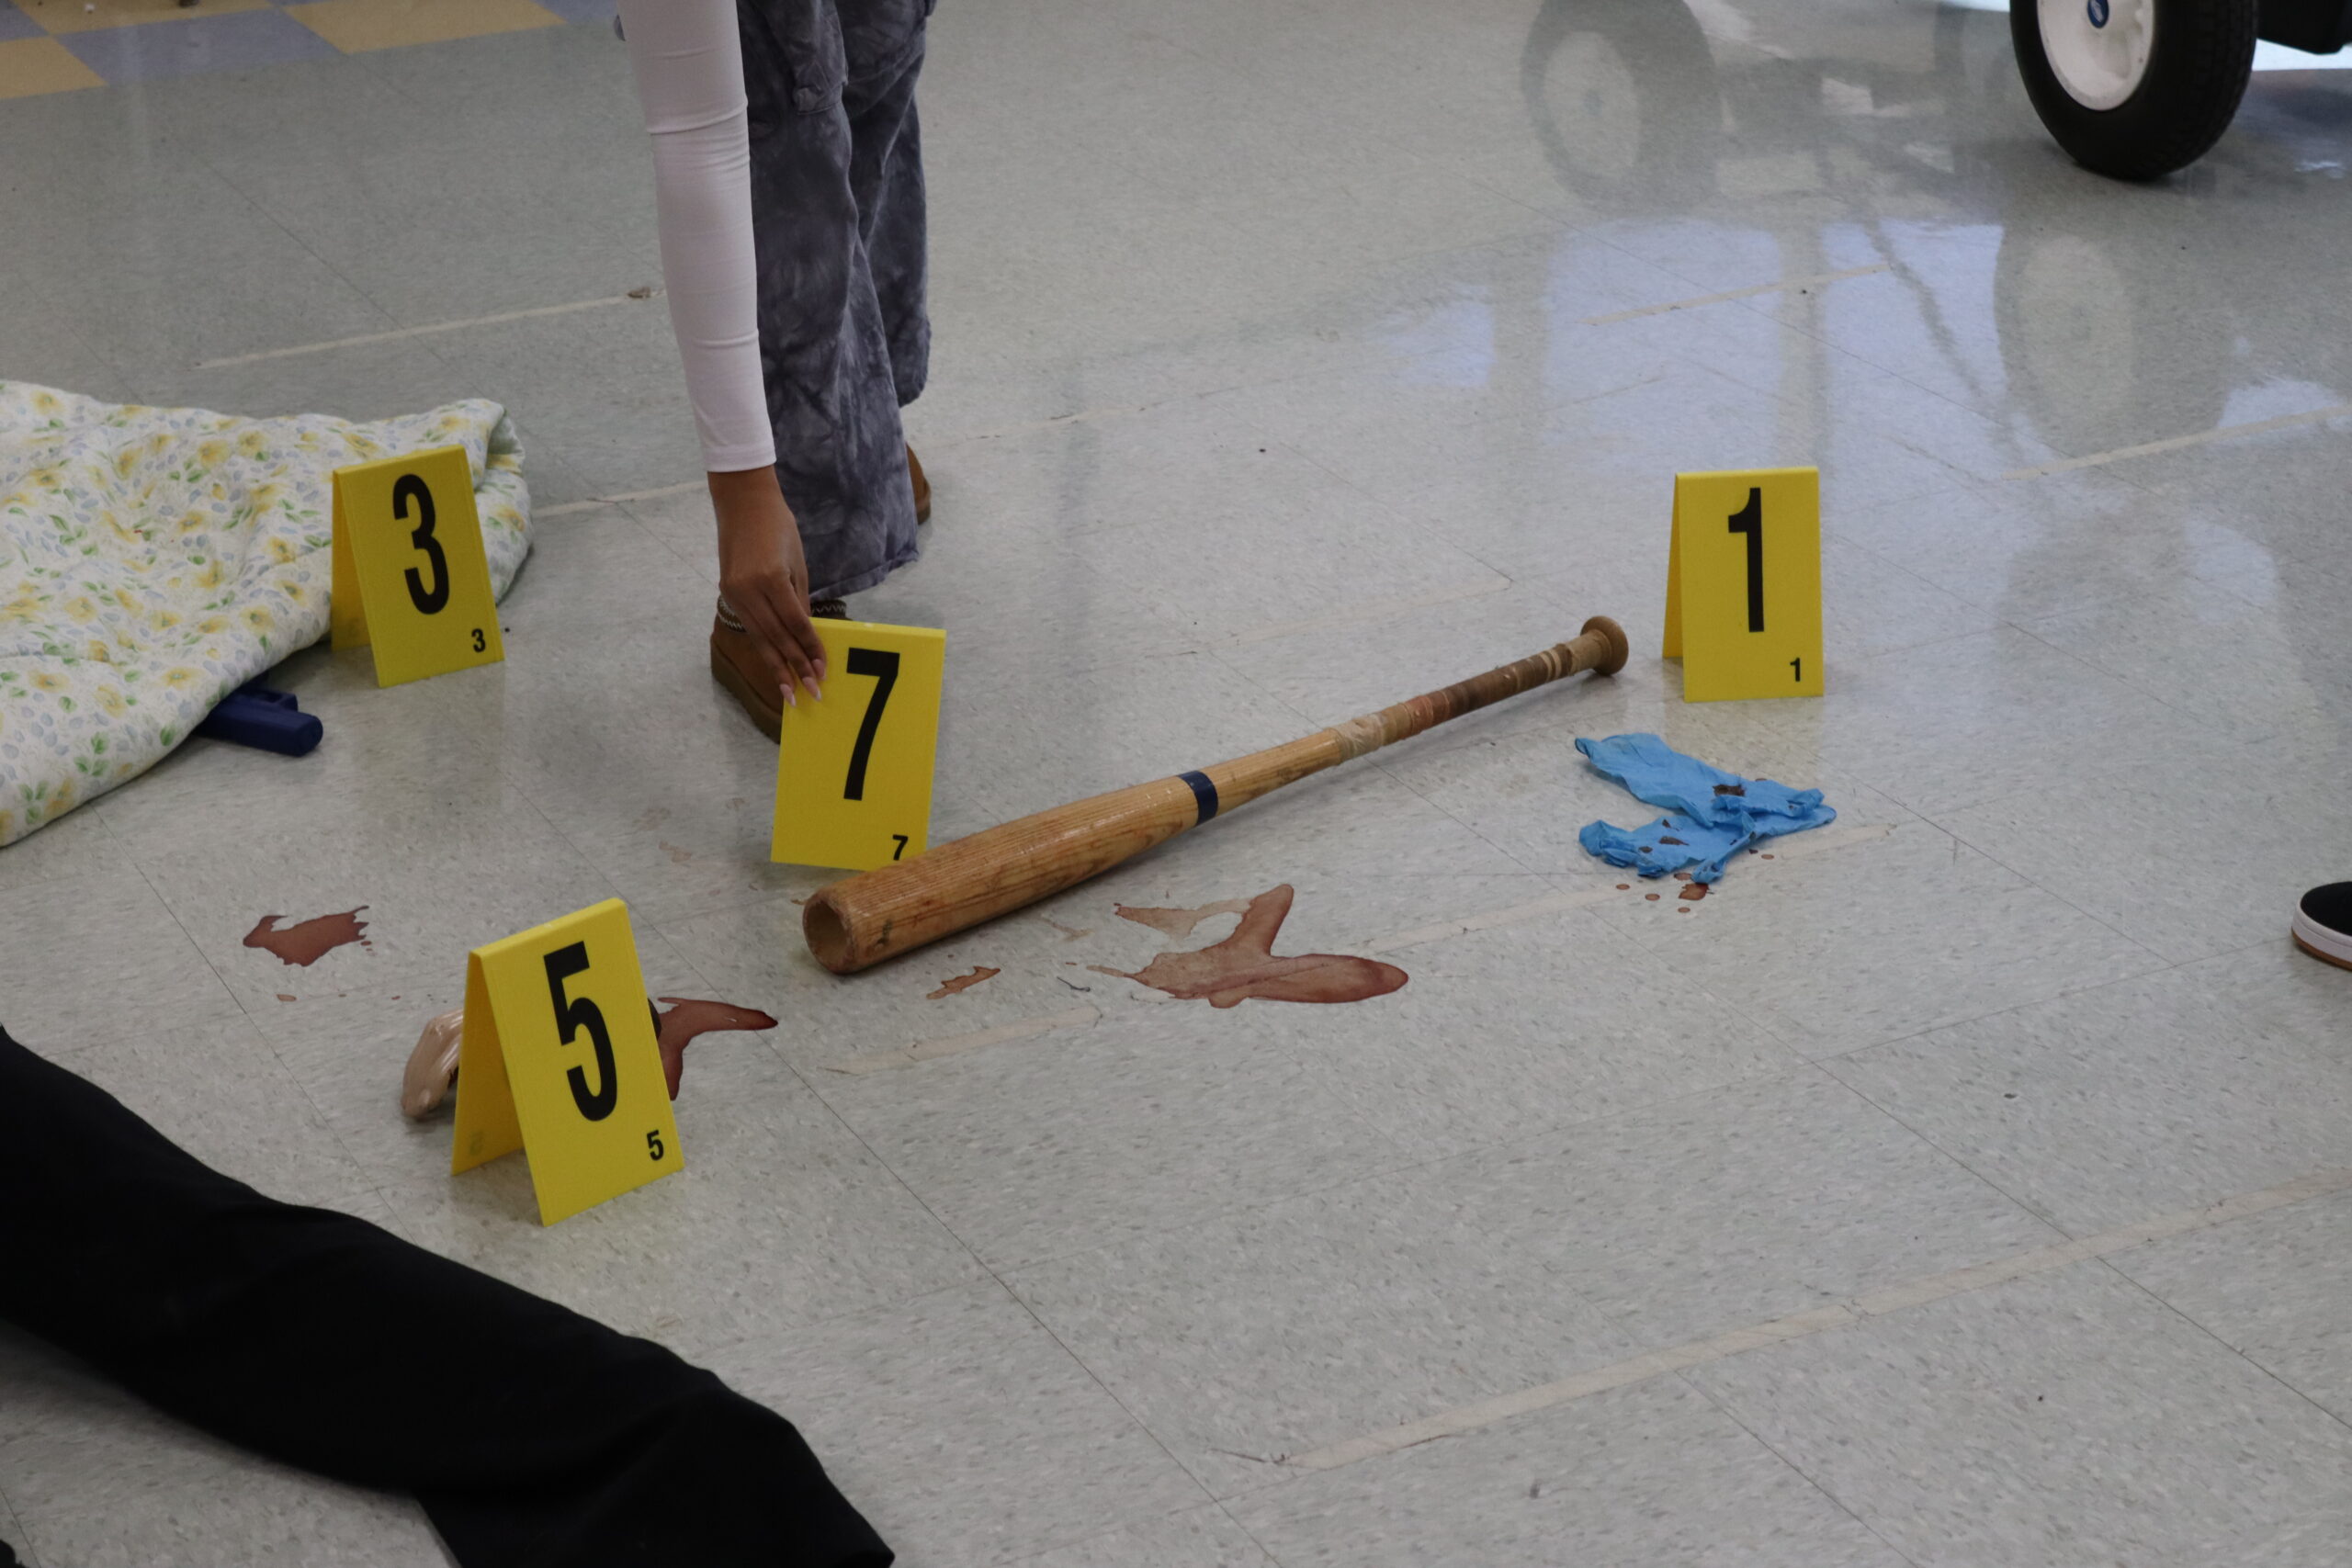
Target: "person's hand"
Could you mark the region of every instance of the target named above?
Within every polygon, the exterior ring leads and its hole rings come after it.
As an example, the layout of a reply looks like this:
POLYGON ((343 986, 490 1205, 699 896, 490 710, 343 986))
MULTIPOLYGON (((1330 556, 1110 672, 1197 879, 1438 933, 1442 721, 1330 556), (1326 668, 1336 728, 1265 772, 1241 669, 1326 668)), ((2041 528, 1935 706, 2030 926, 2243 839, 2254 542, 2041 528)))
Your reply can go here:
POLYGON ((720 590, 727 605, 743 624, 776 681, 786 704, 796 705, 796 682, 820 700, 827 657, 809 615, 808 575, 796 521, 782 495, 773 467, 738 472, 708 474, 707 479, 717 517, 720 590))

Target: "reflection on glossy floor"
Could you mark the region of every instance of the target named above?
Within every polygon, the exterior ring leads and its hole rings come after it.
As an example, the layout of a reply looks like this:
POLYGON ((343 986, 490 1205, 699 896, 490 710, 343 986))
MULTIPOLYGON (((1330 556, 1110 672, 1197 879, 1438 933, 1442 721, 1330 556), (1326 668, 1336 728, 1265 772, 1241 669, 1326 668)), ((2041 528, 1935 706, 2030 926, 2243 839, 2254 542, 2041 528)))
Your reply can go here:
MULTIPOLYGON (((950 633, 936 836, 1272 742, 1620 616, 1637 657, 1616 682, 1527 697, 1258 806, 1053 904, 846 983, 818 971, 794 936, 813 874, 763 863, 771 755, 706 675, 710 527, 662 306, 627 302, 417 336, 401 330, 620 295, 656 277, 645 165, 621 52, 589 5, 562 27, 0 101, 0 373, 117 399, 379 416, 466 394, 503 400, 525 430, 542 519, 499 667, 379 693, 358 661, 306 652, 280 671, 329 736, 301 762, 196 742, 145 779, 0 855, 0 1020, 230 1169, 285 1196, 341 1206, 702 1359, 794 1416, 911 1565, 1156 1568, 2339 1564, 2351 1532, 2352 977, 2289 953, 2292 895, 2352 869, 2352 589, 2347 77, 2265 73, 2216 153, 2165 186, 2126 189, 2067 166, 2030 116, 1997 13, 1877 0, 946 0, 928 85, 939 355, 910 428, 938 490, 925 559, 856 609, 950 633), (768 1010, 778 1029, 701 1040, 678 1109, 686 1172, 542 1233, 515 1160, 450 1180, 445 1124, 400 1118, 399 1070, 423 1021, 458 999, 468 947, 616 893, 630 901, 651 989, 768 1010), (1657 650, 1674 470, 1812 461, 1824 470, 1830 694, 1818 702, 1684 707, 1657 650), (1574 829, 1635 808, 1580 768, 1572 738, 1647 728, 1724 766, 1826 789, 1844 819, 1809 852, 1747 863, 1690 913, 1617 891, 1574 829), (1191 908, 1290 883, 1296 951, 1381 953, 1410 984, 1350 1007, 1164 1004, 1118 977, 1171 944, 1112 907, 1191 908), (367 907, 370 940, 297 971, 240 941, 256 920, 367 907)), ((291 1476, 145 1415, 18 1340, 0 1341, 0 1531, 52 1568, 130 1562, 439 1562, 413 1507, 291 1476)))

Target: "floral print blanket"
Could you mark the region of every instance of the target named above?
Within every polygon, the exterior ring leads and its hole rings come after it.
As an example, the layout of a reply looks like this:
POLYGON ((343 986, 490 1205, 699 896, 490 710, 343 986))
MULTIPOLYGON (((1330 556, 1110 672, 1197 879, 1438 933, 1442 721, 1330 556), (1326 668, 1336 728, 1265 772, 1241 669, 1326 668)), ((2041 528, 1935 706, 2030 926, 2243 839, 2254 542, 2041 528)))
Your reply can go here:
POLYGON ((0 379, 0 847, 8 844, 145 771, 176 746, 222 696, 329 630, 333 469, 438 446, 462 445, 470 459, 493 590, 503 597, 528 552, 528 501, 519 441, 501 407, 473 400, 415 415, 361 424, 318 415, 252 420, 196 410, 119 406, 42 387, 0 379))

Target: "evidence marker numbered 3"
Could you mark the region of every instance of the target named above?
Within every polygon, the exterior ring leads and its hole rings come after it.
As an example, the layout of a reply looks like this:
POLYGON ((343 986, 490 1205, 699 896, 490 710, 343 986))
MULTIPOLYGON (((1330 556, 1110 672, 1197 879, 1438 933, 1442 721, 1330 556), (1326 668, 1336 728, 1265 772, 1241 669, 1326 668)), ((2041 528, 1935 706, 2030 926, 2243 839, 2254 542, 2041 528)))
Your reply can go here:
POLYGON ((372 645, 379 686, 387 686, 503 660, 503 649, 467 453, 455 446, 341 468, 334 473, 331 626, 334 649, 372 645))
POLYGON ((783 711, 771 853, 774 862, 865 870, 911 858, 927 849, 944 656, 944 630, 820 619, 814 624, 826 649, 828 671, 822 701, 801 700, 783 711))

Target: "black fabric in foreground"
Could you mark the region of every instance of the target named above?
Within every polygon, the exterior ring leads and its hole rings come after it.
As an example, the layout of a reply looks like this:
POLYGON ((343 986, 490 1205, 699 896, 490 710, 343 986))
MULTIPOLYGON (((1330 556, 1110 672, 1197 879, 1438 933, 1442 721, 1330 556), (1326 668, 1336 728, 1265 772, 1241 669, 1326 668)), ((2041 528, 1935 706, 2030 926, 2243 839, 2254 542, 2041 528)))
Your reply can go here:
POLYGON ((671 1353, 415 1247, 355 1217, 278 1202, 200 1164, 97 1087, 36 1055, 0 1032, 0 1316, 91 1364, 163 1410, 243 1447, 349 1483, 416 1494, 462 1568, 887 1568, 894 1555, 836 1489, 792 1425, 671 1353))

